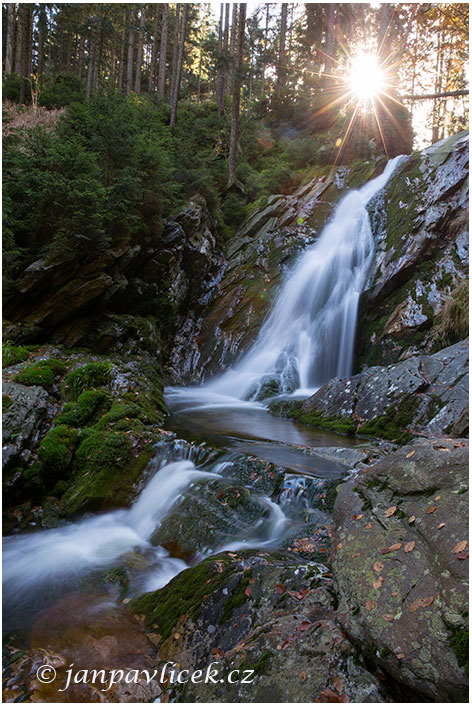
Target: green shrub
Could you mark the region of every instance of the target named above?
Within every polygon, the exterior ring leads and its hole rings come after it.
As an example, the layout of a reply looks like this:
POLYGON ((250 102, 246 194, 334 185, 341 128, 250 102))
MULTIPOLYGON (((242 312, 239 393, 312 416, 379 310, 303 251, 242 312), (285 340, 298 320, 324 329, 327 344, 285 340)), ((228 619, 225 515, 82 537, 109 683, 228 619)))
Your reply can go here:
POLYGON ((56 471, 64 471, 70 466, 78 436, 78 430, 69 428, 64 423, 50 430, 43 439, 38 450, 38 455, 46 468, 56 471))
POLYGON ((68 74, 60 74, 52 80, 48 80, 40 92, 39 103, 49 109, 54 108, 60 108, 69 105, 74 102, 85 100, 85 81, 76 75, 68 74))
POLYGON ((47 389, 51 389, 54 383, 55 379, 63 375, 66 370, 65 364, 56 359, 50 359, 46 360, 41 360, 28 366, 15 376, 14 380, 21 384, 29 386, 41 386, 47 389))
POLYGON ((469 329, 469 280, 467 279, 462 282, 453 290, 449 299, 447 299, 439 316, 438 334, 438 338, 441 343, 447 345, 451 345, 467 337, 469 329))
POLYGON ((22 362, 27 359, 29 354, 27 349, 22 346, 15 346, 10 342, 6 342, 2 347, 2 366, 7 367, 22 362))
POLYGON ((68 374, 65 379, 65 383, 77 397, 85 389, 108 384, 110 379, 111 365, 109 362, 103 362, 101 363, 90 363, 75 369, 68 374))
POLYGON ((241 224, 245 217, 247 212, 247 207, 244 199, 240 196, 234 193, 229 193, 223 202, 222 209, 224 220, 226 224, 235 228, 236 227, 241 224))
POLYGON ((65 424, 69 426, 76 427, 82 426, 89 421, 99 407, 107 397, 106 393, 102 390, 86 390, 79 395, 76 402, 69 402, 65 404, 63 410, 56 418, 56 423, 65 424))

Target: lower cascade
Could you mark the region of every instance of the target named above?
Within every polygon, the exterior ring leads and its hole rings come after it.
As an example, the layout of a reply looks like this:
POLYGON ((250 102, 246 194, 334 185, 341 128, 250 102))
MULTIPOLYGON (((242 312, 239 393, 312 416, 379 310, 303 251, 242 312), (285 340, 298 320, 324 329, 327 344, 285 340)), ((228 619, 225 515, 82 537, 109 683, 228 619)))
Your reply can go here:
POLYGON ((208 390, 227 396, 254 400, 316 388, 333 377, 344 377, 351 373, 358 303, 368 275, 374 251, 374 242, 366 206, 374 195, 386 185, 402 157, 398 156, 388 162, 383 173, 358 190, 349 192, 338 205, 330 222, 326 225, 316 243, 303 254, 279 293, 271 313, 262 327, 254 345, 236 366, 208 385, 208 390))

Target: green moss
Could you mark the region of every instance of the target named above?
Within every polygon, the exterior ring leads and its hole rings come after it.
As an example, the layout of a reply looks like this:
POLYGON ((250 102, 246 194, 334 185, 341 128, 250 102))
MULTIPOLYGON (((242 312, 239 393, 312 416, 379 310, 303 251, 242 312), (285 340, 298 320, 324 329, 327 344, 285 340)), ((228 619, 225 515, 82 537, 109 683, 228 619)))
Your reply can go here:
POLYGON ((459 666, 463 668, 466 674, 468 674, 469 668, 469 630, 464 628, 460 628, 455 630, 451 639, 451 644, 459 666))
POLYGON ((225 604, 218 623, 222 623, 228 620, 230 620, 235 610, 243 605, 248 599, 245 591, 249 584, 250 579, 252 575, 252 571, 246 571, 239 584, 235 588, 225 604))
POLYGON ((2 366, 7 367, 24 361, 28 358, 29 352, 26 347, 20 346, 14 346, 10 341, 2 345, 2 366))
POLYGON ((412 423, 416 411, 421 401, 419 397, 415 396, 403 398, 400 403, 391 405, 386 411, 384 415, 375 418, 358 429, 358 434, 361 435, 373 436, 394 441, 401 444, 409 443, 415 436, 406 430, 412 423))
POLYGON ((21 384, 29 386, 41 386, 49 390, 53 387, 55 379, 60 377, 66 372, 66 366, 62 361, 53 358, 46 360, 40 360, 33 364, 28 366, 15 376, 14 380, 21 384))
POLYGON ((109 583, 116 585, 119 589, 119 599, 122 600, 125 596, 128 590, 129 586, 129 580, 127 572, 123 567, 117 567, 112 569, 105 571, 104 576, 104 580, 109 583))
POLYGON ((227 566, 232 560, 226 557, 218 557, 218 562, 212 557, 191 568, 184 571, 172 580, 167 586, 154 592, 146 594, 135 599, 129 604, 129 608, 135 613, 145 615, 147 628, 152 628, 156 625, 161 637, 161 643, 166 640, 181 617, 187 615, 194 622, 198 619, 205 595, 213 594, 226 583, 229 577, 234 570, 234 564, 227 566))
MULTIPOLYGON (((138 405, 134 403, 125 403, 118 401, 114 401, 110 410, 102 416, 96 425, 96 429, 105 429, 117 422, 128 419, 129 420, 140 416, 141 411, 138 405)), ((129 421, 124 425, 126 429, 130 427, 129 421)), ((114 428, 116 429, 116 424, 114 428)))
POLYGON ((386 647, 383 647, 380 651, 379 655, 381 659, 385 659, 391 654, 391 650, 386 647))
POLYGON ((105 385, 109 383, 111 370, 111 365, 109 361, 97 363, 89 363, 75 369, 68 374, 65 379, 65 384, 76 398, 84 389, 105 385))
POLYGON ((47 470, 60 471, 64 471, 70 466, 77 440, 78 435, 78 431, 65 425, 58 425, 49 431, 43 439, 38 450, 38 455, 47 470))
POLYGON ((75 458, 75 465, 79 472, 84 474, 91 472, 96 473, 104 469, 120 467, 124 466, 130 460, 131 446, 131 442, 125 434, 118 433, 94 431, 86 440, 82 442, 77 450, 75 458))
POLYGON ((86 390, 80 394, 76 402, 69 402, 65 404, 63 410, 56 418, 56 422, 66 424, 70 426, 79 427, 85 424, 94 416, 96 412, 108 398, 106 393, 102 390, 86 390))
POLYGON ((441 345, 451 345, 467 337, 469 329, 469 281, 467 277, 459 286, 454 289, 439 315, 438 328, 436 338, 441 345))
POLYGON ((336 416, 325 416, 320 412, 315 411, 309 412, 303 411, 303 401, 277 401, 269 405, 269 412, 275 415, 282 416, 294 419, 305 425, 327 429, 340 434, 350 434, 355 433, 357 424, 355 420, 348 417, 336 416))
POLYGON ((240 674, 245 670, 252 670, 254 675, 259 675, 264 673, 268 661, 271 659, 272 655, 269 651, 265 651, 260 657, 257 661, 253 662, 247 657, 239 666, 240 674))
POLYGON ((2 395, 2 413, 4 413, 10 408, 13 403, 12 399, 7 395, 2 395))

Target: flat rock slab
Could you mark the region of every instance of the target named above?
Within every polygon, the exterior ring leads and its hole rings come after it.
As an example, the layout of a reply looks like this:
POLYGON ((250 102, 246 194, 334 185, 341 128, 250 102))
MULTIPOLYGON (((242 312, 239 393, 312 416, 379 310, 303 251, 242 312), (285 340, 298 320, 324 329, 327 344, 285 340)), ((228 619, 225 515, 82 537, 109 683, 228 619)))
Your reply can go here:
MULTIPOLYGON (((303 404, 303 412, 319 412, 325 416, 351 417, 358 422, 358 432, 362 433, 362 426, 379 420, 392 421, 398 429, 429 436, 448 434, 468 406, 468 338, 435 354, 416 356, 386 367, 375 366, 349 378, 335 378, 322 387, 303 404)), ((376 433, 371 428, 365 433, 376 433)))
POLYGON ((467 680, 462 667, 463 654, 458 654, 458 644, 466 636, 468 556, 467 531, 468 509, 468 441, 445 439, 428 440, 422 439, 391 454, 350 482, 340 486, 336 502, 332 548, 332 566, 340 602, 336 614, 346 632, 365 649, 369 646, 376 661, 396 679, 433 700, 455 701, 464 698, 467 680))

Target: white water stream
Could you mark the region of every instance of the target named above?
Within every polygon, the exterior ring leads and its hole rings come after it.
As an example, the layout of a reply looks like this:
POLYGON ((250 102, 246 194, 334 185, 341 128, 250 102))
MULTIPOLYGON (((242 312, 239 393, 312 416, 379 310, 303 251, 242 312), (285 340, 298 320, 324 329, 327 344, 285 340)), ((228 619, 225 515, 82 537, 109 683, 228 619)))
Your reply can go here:
POLYGON ((282 393, 292 393, 298 389, 307 393, 334 377, 344 377, 351 373, 358 303, 368 275, 374 251, 374 242, 366 206, 376 193, 385 186, 402 156, 388 162, 383 173, 356 191, 350 191, 337 206, 332 219, 324 228, 316 243, 302 255, 280 292, 270 315, 263 326, 254 345, 237 365, 206 386, 208 392, 241 399, 260 399, 282 393), (265 395, 262 386, 269 383, 274 393, 265 395))

